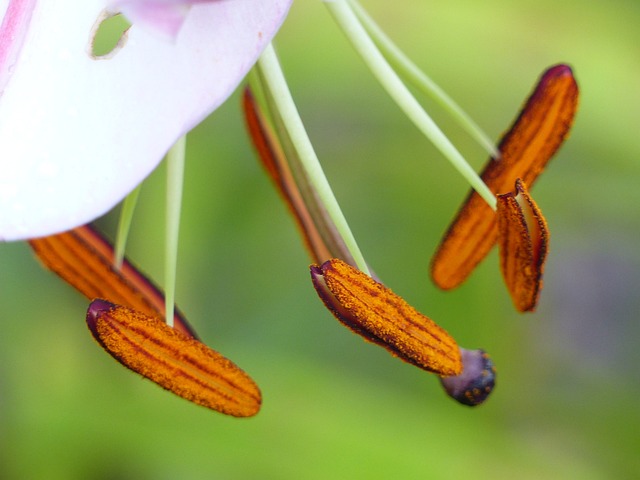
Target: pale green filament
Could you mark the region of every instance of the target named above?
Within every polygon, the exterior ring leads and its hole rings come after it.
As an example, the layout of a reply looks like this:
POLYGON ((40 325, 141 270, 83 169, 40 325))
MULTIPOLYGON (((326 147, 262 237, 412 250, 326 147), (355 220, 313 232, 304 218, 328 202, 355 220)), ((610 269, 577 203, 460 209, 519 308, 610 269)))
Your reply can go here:
POLYGON ((344 0, 334 0, 325 4, 356 50, 391 97, 422 132, 441 152, 487 203, 495 210, 496 206, 496 198, 486 185, 416 100, 402 81, 387 62, 367 33, 348 3, 344 0))
POLYGON ((328 182, 299 115, 272 45, 270 44, 263 52, 257 64, 266 86, 270 91, 277 108, 283 120, 286 129, 308 178, 355 261, 358 268, 369 275, 368 267, 328 182))
POLYGON ((456 120, 465 131, 474 139, 494 158, 499 158, 500 154, 492 141, 459 105, 438 85, 412 62, 382 30, 356 0, 349 0, 351 7, 372 39, 390 64, 395 68, 397 73, 416 86, 435 101, 456 120))
POLYGON ((117 231, 114 252, 114 265, 117 269, 121 268, 124 257, 128 236, 133 216, 138 199, 142 184, 140 184, 125 198, 122 204, 117 231))
POLYGON ((179 230, 184 174, 184 164, 186 145, 186 135, 179 139, 169 151, 166 158, 167 162, 166 220, 165 235, 165 309, 166 321, 169 326, 174 326, 174 313, 176 278, 179 230))

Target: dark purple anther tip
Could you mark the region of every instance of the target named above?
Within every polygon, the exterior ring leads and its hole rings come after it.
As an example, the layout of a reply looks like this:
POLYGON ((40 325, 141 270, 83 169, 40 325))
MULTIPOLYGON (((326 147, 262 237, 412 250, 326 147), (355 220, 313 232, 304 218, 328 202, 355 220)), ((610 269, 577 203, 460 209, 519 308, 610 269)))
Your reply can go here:
POLYGON ((558 77, 566 75, 573 75, 573 72, 570 66, 566 64, 558 64, 549 68, 545 71, 543 75, 545 78, 550 77, 558 77))
POLYGON ((329 262, 326 262, 322 265, 310 265, 310 271, 311 277, 314 287, 321 298, 326 304, 328 302, 333 303, 330 299, 333 297, 326 284, 324 277, 324 269, 328 266, 329 262))
POLYGON ((470 406, 476 406, 482 404, 487 398, 492 391, 495 385, 496 371, 493 362, 485 351, 481 350, 468 350, 460 348, 463 365, 463 371, 460 375, 447 377, 441 377, 441 382, 447 394, 462 404, 470 406))
POLYGON ((312 278, 313 279, 314 279, 319 276, 322 276, 323 274, 322 267, 317 265, 311 265, 310 267, 310 271, 312 278))
POLYGON ((107 301, 100 299, 96 299, 91 302, 88 308, 86 316, 86 321, 89 328, 95 337, 96 334, 96 323, 99 315, 114 308, 115 305, 107 301))
POLYGON ((333 296, 330 291, 329 291, 325 282, 322 266, 314 265, 310 265, 310 272, 313 285, 322 301, 324 302, 327 307, 333 311, 336 308, 332 300, 333 296))

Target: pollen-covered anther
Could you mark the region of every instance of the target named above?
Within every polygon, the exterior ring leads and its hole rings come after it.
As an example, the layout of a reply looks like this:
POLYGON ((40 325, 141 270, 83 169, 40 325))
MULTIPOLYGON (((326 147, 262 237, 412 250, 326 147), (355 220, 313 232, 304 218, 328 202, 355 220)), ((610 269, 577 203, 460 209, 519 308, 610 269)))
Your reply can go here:
POLYGON ((146 315, 132 309, 98 299, 90 304, 87 313, 87 323, 91 332, 100 345, 113 357, 125 366, 177 395, 190 401, 228 415, 243 417, 255 415, 261 407, 261 392, 250 377, 232 362, 197 340, 167 325, 159 318, 146 315))
POLYGON ((523 180, 517 179, 514 192, 498 195, 497 209, 501 271, 515 307, 522 312, 535 310, 541 290, 544 267, 548 249, 549 233, 547 223, 540 210, 529 194, 523 180))
POLYGON ((331 259, 320 266, 316 265, 311 266, 312 281, 321 299, 339 321, 367 340, 382 346, 394 355, 425 370, 445 376, 457 375, 462 372, 460 349, 454 339, 443 329, 430 319, 417 311, 404 300, 386 287, 352 266, 338 259, 331 259))
MULTIPOLYGON (((567 137, 578 108, 578 87, 570 67, 566 65, 556 65, 545 71, 514 123, 499 143, 500 159, 490 159, 480 176, 490 190, 497 195, 511 190, 516 179, 521 178, 531 187, 567 137)), ((497 242, 498 234, 497 218, 494 211, 476 192, 472 190, 449 228, 432 261, 431 272, 433 280, 440 288, 448 290, 460 286, 497 242)))
MULTIPOLYGON (((146 315, 163 317, 165 312, 165 301, 163 292, 148 278, 129 261, 124 259, 120 268, 114 266, 114 250, 112 245, 103 235, 90 225, 85 225, 63 233, 29 240, 30 245, 44 266, 52 271, 90 300, 97 298, 108 298, 112 303, 130 307, 146 315)), ((173 322, 175 328, 192 337, 197 338, 196 333, 176 306, 173 322)))

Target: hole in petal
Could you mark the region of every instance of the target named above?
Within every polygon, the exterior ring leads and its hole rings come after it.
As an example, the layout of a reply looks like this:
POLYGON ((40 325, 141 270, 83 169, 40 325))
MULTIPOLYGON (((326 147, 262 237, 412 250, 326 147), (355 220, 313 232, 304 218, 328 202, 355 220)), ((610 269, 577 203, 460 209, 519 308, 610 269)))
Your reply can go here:
POLYGON ((115 55, 126 43, 128 30, 131 25, 122 14, 112 14, 104 12, 96 22, 92 31, 91 42, 91 55, 96 59, 108 59, 115 55))

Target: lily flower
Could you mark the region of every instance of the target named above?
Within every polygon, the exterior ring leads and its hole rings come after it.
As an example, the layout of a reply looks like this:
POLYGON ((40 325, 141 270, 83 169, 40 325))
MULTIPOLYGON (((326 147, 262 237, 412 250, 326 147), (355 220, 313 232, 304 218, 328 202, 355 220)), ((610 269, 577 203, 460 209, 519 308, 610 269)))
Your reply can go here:
POLYGON ((263 49, 276 33, 287 13, 292 0, 253 0, 239 1, 193 0, 63 1, 9 0, 0 27, 0 144, 3 150, 0 160, 0 240, 19 240, 61 232, 87 223, 111 209, 139 184, 157 165, 173 144, 226 100, 253 65, 263 49), (98 57, 93 53, 93 43, 103 21, 117 13, 119 9, 131 15, 132 24, 109 55, 98 57))
MULTIPOLYGON (((314 263, 310 268, 314 287, 326 306, 346 327, 405 361, 438 375, 447 395, 470 407, 483 403, 495 386, 496 370, 485 350, 467 350, 457 345, 452 336, 381 283, 364 259, 311 146, 270 42, 288 12, 292 0, 88 0, 79 5, 63 0, 54 5, 36 0, 10 0, 0 30, 0 145, 12 154, 0 158, 0 240, 27 239, 45 265, 93 301, 87 310, 87 326, 98 343, 120 363, 186 399, 233 416, 251 416, 260 409, 260 389, 241 369, 200 342, 179 311, 174 311, 171 284, 164 295, 155 287, 91 227, 81 226, 113 207, 143 180, 177 141, 203 119, 228 97, 254 64, 258 65, 248 80, 259 101, 247 92, 244 102, 249 131, 265 167, 297 220, 314 263), (94 44, 104 22, 123 12, 131 22, 108 53, 98 54, 94 44)), ((465 237, 484 234, 491 247, 496 214, 490 209, 498 204, 504 275, 522 306, 537 300, 548 235, 542 217, 522 182, 516 183, 517 194, 501 195, 505 184, 513 185, 517 177, 530 184, 565 137, 575 112, 577 92, 569 67, 559 66, 549 70, 511 131, 505 137, 498 152, 458 107, 404 57, 354 0, 337 0, 324 3, 365 63, 402 110, 477 191, 477 201, 487 203, 490 215, 473 209, 462 216, 473 225, 477 216, 484 229, 462 228, 463 238, 453 234, 441 262, 460 256, 453 272, 476 265, 457 251, 474 244, 465 237), (496 160, 481 178, 475 173, 410 92, 400 76, 427 92, 446 108, 496 160), (512 258, 513 245, 522 255, 512 258), (521 270, 529 272, 522 282, 521 270)), ((168 217, 168 265, 175 270, 178 217, 170 206, 168 217)), ((181 182, 181 172, 170 170, 169 177, 181 182)))
MULTIPOLYGON (((517 179, 530 186, 535 182, 551 158, 555 154, 569 134, 578 107, 578 88, 570 66, 560 64, 546 70, 512 126, 499 144, 500 158, 490 158, 480 176, 495 196, 510 193, 517 179)), ((436 285, 446 290, 460 286, 497 242, 501 232, 508 233, 509 229, 498 229, 500 217, 510 211, 499 207, 496 212, 476 191, 471 191, 447 232, 432 260, 431 275, 436 285)), ((538 260, 529 265, 526 270, 520 268, 510 271, 505 278, 517 309, 521 311, 531 311, 535 309, 541 286, 545 255, 535 255, 538 260), (524 301, 521 296, 521 287, 514 287, 514 282, 527 283, 529 300, 524 301), (521 273, 527 276, 527 280, 515 280, 521 273)), ((536 206, 536 217, 543 223, 542 215, 536 206)), ((504 246, 509 241, 503 236, 501 242, 504 246)), ((545 252, 549 233, 545 233, 545 252)), ((503 265, 510 262, 503 258, 503 265)), ((504 200, 497 205, 505 205, 504 200)))

